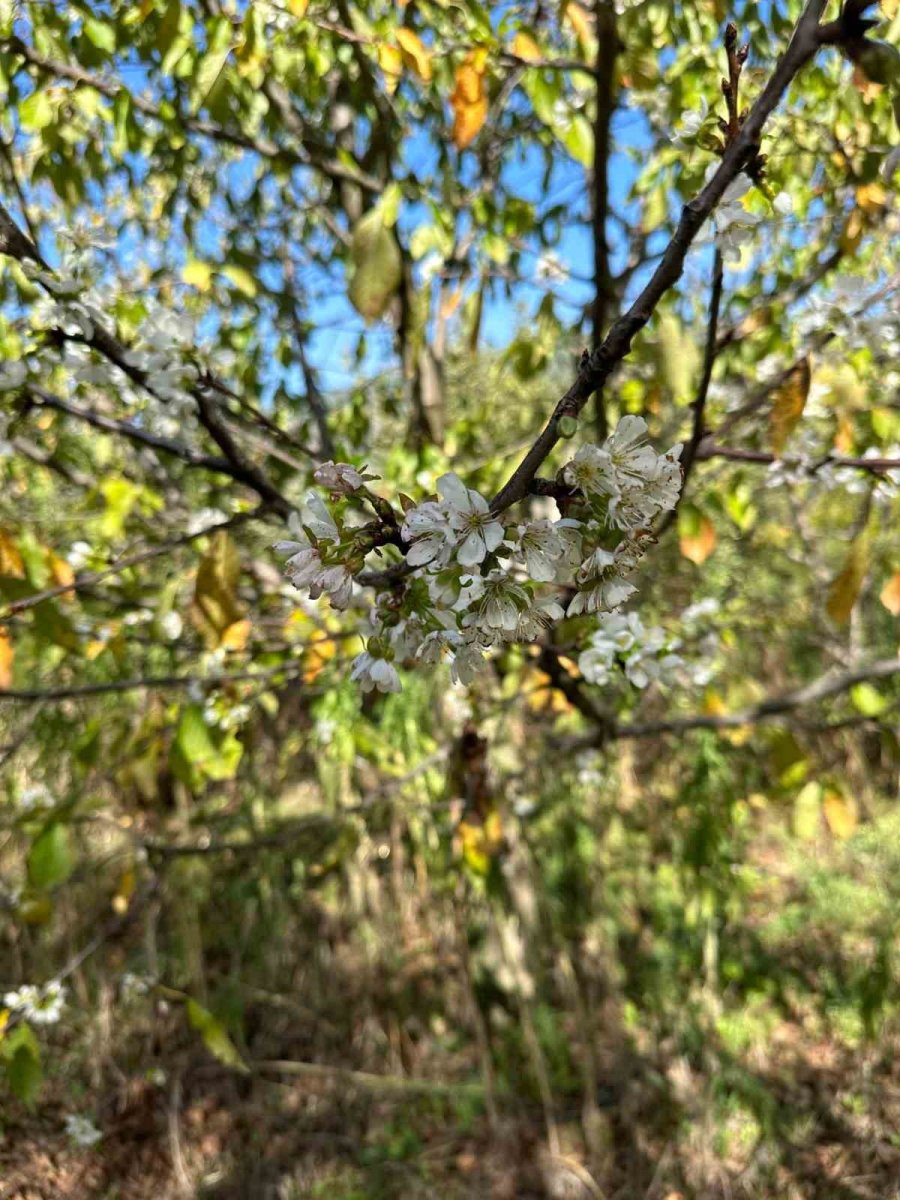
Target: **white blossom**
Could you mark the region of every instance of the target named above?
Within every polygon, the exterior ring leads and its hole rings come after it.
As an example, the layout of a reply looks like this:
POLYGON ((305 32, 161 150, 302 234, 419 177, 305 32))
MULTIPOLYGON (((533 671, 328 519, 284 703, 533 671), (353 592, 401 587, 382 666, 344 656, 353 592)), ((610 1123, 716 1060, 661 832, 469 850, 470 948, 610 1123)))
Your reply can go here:
POLYGON ((24 985, 14 991, 6 993, 3 998, 4 1005, 9 1009, 20 1012, 25 1019, 36 1025, 46 1025, 58 1023, 65 1003, 66 987, 57 980, 51 980, 42 987, 35 985, 24 985))
POLYGON ((557 570, 557 561, 565 554, 565 545, 555 525, 550 520, 542 520, 518 527, 518 549, 523 555, 530 579, 548 583, 556 578, 557 570))
POLYGON ((318 484, 326 488, 332 493, 348 495, 365 486, 365 478, 355 468, 348 464, 328 461, 319 466, 314 472, 313 477, 318 484))
POLYGON ((88 1148, 94 1145, 102 1139, 102 1132, 87 1118, 80 1115, 70 1114, 65 1117, 65 1130, 69 1138, 79 1147, 88 1148))
POLYGON ((354 659, 351 671, 351 679, 359 684, 364 693, 376 689, 382 692, 401 692, 401 685, 398 673, 392 663, 381 657, 375 657, 366 650, 354 659))
POLYGON ((441 476, 437 483, 438 490, 445 504, 450 522, 456 534, 457 544, 456 557, 462 566, 472 566, 480 564, 489 553, 497 549, 504 539, 504 529, 502 523, 490 510, 488 501, 476 491, 465 486, 454 473, 449 473, 441 476))

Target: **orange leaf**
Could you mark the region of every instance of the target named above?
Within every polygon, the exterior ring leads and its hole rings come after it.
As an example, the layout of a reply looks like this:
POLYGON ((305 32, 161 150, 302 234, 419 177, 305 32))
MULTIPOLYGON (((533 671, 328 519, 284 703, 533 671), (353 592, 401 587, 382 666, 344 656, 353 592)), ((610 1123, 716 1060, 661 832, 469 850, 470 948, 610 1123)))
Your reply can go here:
POLYGON ((824 797, 823 804, 824 815, 829 828, 835 837, 842 840, 850 837, 856 829, 858 818, 857 805, 853 799, 846 797, 835 791, 827 791, 824 797))
POLYGON ((900 616, 900 570, 898 570, 887 582, 881 592, 879 598, 883 606, 894 616, 900 616))
POLYGON ((405 65, 415 72, 423 82, 428 83, 432 78, 431 52, 426 48, 416 33, 406 27, 402 27, 397 30, 396 35, 402 57, 405 65))
POLYGON ((811 362, 808 354, 792 368, 783 384, 775 393, 770 418, 770 431, 772 448, 776 456, 780 455, 788 438, 800 421, 809 394, 811 379, 811 362))
POLYGON ((13 677, 12 671, 14 656, 14 651, 9 633, 5 628, 0 628, 0 687, 7 688, 12 687, 13 677))
POLYGON ((706 516, 701 516, 697 522, 696 529, 686 530, 680 534, 679 545, 681 554, 690 561, 699 566, 707 560, 717 545, 717 536, 712 522, 706 516))
POLYGON ((481 129, 487 119, 488 103, 484 83, 484 52, 474 51, 468 55, 464 64, 457 69, 455 76, 455 87, 450 99, 454 113, 453 140, 458 149, 463 149, 469 145, 481 129))
POLYGON ((15 541, 4 529, 0 528, 0 576, 19 578, 24 578, 24 566, 22 558, 15 541))

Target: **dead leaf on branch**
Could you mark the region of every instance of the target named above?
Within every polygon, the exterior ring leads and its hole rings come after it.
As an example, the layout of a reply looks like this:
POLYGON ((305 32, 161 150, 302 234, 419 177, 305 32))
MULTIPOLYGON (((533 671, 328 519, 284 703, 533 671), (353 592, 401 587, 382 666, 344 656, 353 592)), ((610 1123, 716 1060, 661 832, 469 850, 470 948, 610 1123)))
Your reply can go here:
POLYGON ((784 382, 776 391, 770 416, 770 433, 772 449, 776 456, 780 456, 788 438, 800 421, 808 398, 811 381, 811 361, 808 354, 792 368, 784 382))

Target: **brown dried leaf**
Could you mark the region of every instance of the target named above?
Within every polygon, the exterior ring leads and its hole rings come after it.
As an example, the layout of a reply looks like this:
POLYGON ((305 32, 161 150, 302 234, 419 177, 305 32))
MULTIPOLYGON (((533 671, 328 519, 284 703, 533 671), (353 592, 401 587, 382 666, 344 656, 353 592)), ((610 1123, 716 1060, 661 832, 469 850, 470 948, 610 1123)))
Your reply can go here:
POLYGON ((776 456, 780 456, 787 440, 801 419, 809 393, 811 380, 811 361, 808 354, 796 364, 791 370, 782 386, 775 392, 770 418, 770 433, 772 449, 776 456))

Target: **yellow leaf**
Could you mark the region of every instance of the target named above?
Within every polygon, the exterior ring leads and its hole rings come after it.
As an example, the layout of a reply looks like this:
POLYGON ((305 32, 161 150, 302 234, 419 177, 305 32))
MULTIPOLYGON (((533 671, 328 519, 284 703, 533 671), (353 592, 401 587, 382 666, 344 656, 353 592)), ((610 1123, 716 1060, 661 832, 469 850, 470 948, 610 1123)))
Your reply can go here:
POLYGON ((887 582, 881 592, 879 598, 883 606, 894 616, 900 616, 900 569, 887 582))
POLYGON ((857 206, 849 213, 839 239, 839 247, 845 255, 854 255, 862 239, 865 223, 864 215, 857 206))
POLYGON ((287 7, 291 14, 298 18, 304 17, 308 8, 309 0, 287 0, 287 7))
MULTIPOLYGON (((60 586, 73 584, 75 576, 75 572, 67 560, 55 554, 52 550, 47 550, 46 559, 54 584, 60 586)), ((60 598, 70 601, 74 599, 74 592, 68 591, 61 594, 60 598)))
POLYGON ((843 840, 849 838, 856 829, 858 821, 858 812, 856 802, 850 797, 846 797, 835 791, 827 791, 824 796, 823 807, 826 822, 833 835, 837 838, 843 840))
POLYGON ((879 214, 887 202, 887 191, 881 183, 876 181, 861 186, 856 189, 856 204, 867 215, 879 214))
POLYGON ((832 584, 829 593, 826 608, 829 617, 838 624, 846 624, 858 598, 868 568, 868 539, 864 534, 853 543, 843 568, 832 584))
POLYGON ((402 55, 399 49, 386 43, 380 43, 377 50, 378 61, 385 78, 385 88, 389 95, 393 95, 398 87, 402 72, 402 55))
POLYGON ((852 420, 844 415, 840 415, 838 422, 838 427, 835 435, 834 442, 835 449, 840 453, 847 455, 851 453, 854 445, 854 432, 852 420))
POLYGON ((521 59, 530 62, 538 61, 543 57, 539 46, 531 35, 524 31, 519 31, 514 37, 511 48, 512 53, 521 59))
POLYGON ((237 551, 227 532, 221 531, 213 535, 209 549, 202 559, 198 569, 191 612, 192 620, 202 635, 209 649, 215 649, 221 645, 226 631, 243 618, 243 610, 236 595, 236 589, 241 569, 237 551))
POLYGON ((14 656, 14 650, 8 630, 0 627, 0 688, 8 688, 12 686, 13 677, 12 671, 14 656))
POLYGON ((136 875, 133 867, 128 867, 123 872, 119 880, 116 892, 110 905, 116 913, 120 915, 127 912, 130 901, 135 891, 136 885, 136 875))
POLYGON ((487 875, 491 861, 501 849, 503 840, 502 822, 498 811, 492 810, 481 824, 476 820, 470 821, 462 820, 458 827, 463 857, 470 868, 478 874, 487 875))
POLYGON ((588 12, 573 0, 569 0, 565 7, 564 16, 571 24, 582 47, 591 43, 593 36, 590 19, 588 12))
POLYGON ((16 542, 4 529, 0 528, 0 577, 24 578, 24 564, 16 542))
POLYGON ((210 290, 212 278, 212 269, 209 265, 198 260, 189 260, 182 271, 182 281, 204 293, 210 290))
POLYGON ((406 27, 401 27, 395 32, 404 64, 416 73, 423 82, 428 83, 432 78, 432 54, 424 45, 416 33, 406 27))
POLYGON ((900 12, 900 0, 881 0, 881 7, 886 19, 891 20, 900 12))
POLYGON ((811 378, 811 361, 808 354, 792 368, 784 383, 775 393, 770 418, 770 432, 772 448, 776 456, 780 455, 788 438, 799 422, 805 407, 810 388, 811 378))
POLYGON ((226 627, 221 636, 220 646, 228 650, 240 651, 246 648, 252 626, 250 619, 244 618, 234 622, 226 627))
POLYGON ((707 560, 717 545, 717 536, 712 522, 706 516, 701 516, 695 530, 685 531, 680 534, 679 543, 681 554, 690 561, 699 566, 707 560))
POLYGON ((488 103, 484 83, 484 72, 485 52, 477 50, 469 53, 464 64, 457 69, 455 76, 455 87, 450 100, 454 112, 453 139, 457 148, 463 149, 469 145, 481 129, 487 119, 488 103))

